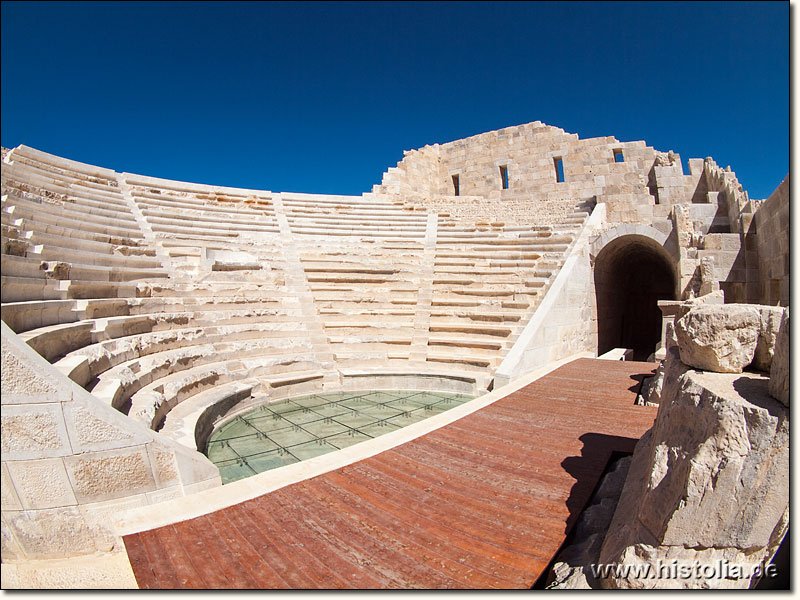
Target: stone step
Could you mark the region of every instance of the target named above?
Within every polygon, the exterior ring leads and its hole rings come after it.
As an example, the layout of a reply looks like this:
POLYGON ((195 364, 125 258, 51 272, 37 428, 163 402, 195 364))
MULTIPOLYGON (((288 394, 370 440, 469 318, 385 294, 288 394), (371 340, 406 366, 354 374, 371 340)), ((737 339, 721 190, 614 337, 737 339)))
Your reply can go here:
MULTIPOLYGON (((105 267, 125 270, 138 269, 153 269, 153 277, 164 277, 160 272, 162 266, 160 261, 153 258, 149 259, 132 256, 115 255, 103 253, 97 253, 79 249, 66 248, 48 244, 49 245, 38 245, 28 252, 27 257, 45 261, 61 261, 68 262, 74 265, 81 265, 105 267)), ((109 249, 114 248, 109 245, 109 249)))
POLYGON ((138 233, 138 226, 132 215, 119 211, 115 214, 111 213, 107 216, 83 210, 79 207, 71 206, 67 203, 63 204, 51 204, 47 202, 41 203, 22 199, 7 194, 2 197, 3 210, 18 217, 38 216, 45 214, 52 218, 58 218, 67 221, 107 227, 114 229, 127 230, 138 233))
POLYGON ((108 226, 89 220, 77 220, 64 217, 52 212, 32 211, 17 205, 2 209, 17 219, 22 219, 26 228, 31 228, 30 224, 45 225, 52 225, 64 229, 70 229, 84 234, 88 232, 114 237, 137 239, 143 238, 142 232, 136 229, 108 226))
POLYGON ((40 246, 45 249, 56 248, 52 251, 78 252, 85 253, 91 256, 110 257, 131 261, 135 264, 147 262, 160 266, 160 261, 154 258, 148 259, 142 257, 156 257, 155 249, 143 246, 117 245, 102 241, 89 240, 80 238, 66 237, 54 234, 37 231, 32 231, 24 237, 33 246, 40 246))
POLYGON ((35 300, 31 301, 8 303, 3 303, 0 307, 2 319, 15 333, 19 334, 34 329, 54 325, 71 323, 80 319, 75 309, 76 301, 72 300, 35 300))
POLYGON ((86 216, 102 218, 108 222, 122 221, 135 222, 134 218, 125 205, 118 205, 111 206, 103 205, 97 206, 98 203, 71 196, 65 200, 52 200, 45 198, 30 199, 22 196, 15 192, 3 194, 3 204, 18 204, 36 210, 47 209, 45 210, 57 209, 66 214, 70 214, 79 218, 86 216))
POLYGON ((200 214, 211 215, 216 215, 224 219, 232 215, 244 218, 261 217, 274 218, 274 210, 271 204, 257 208, 246 209, 227 205, 221 206, 203 201, 193 200, 189 198, 183 198, 166 195, 144 194, 137 192, 132 192, 133 201, 143 210, 148 209, 155 210, 159 209, 172 211, 183 210, 195 211, 200 214))
POLYGON ((0 292, 0 299, 3 303, 10 302, 17 302, 47 300, 51 299, 56 300, 67 299, 67 293, 61 289, 59 281, 40 278, 36 278, 9 276, 3 274, 1 279, 0 292))

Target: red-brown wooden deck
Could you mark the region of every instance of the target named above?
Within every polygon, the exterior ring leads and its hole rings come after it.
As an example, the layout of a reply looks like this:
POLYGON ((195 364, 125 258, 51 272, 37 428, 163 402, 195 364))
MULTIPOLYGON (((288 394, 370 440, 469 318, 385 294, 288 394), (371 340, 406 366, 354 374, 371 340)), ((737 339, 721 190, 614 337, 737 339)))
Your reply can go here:
POLYGON ((127 536, 123 539, 140 588, 530 588, 550 562, 591 494, 613 451, 631 452, 636 440, 652 425, 656 409, 633 405, 641 378, 652 373, 654 364, 578 359, 485 408, 429 434, 368 459, 202 517, 127 536))

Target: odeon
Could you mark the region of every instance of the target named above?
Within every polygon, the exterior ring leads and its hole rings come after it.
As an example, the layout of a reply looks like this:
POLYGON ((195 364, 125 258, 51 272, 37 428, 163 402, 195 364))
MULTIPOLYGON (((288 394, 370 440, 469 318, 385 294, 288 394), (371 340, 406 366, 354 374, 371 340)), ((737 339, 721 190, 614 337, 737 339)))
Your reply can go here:
POLYGON ((788 264, 776 266, 768 228, 776 227, 769 201, 751 200, 731 172, 709 159, 689 159, 686 174, 679 155, 611 137, 584 139, 538 121, 408 152, 368 194, 340 196, 250 190, 166 180, 79 163, 24 146, 2 151, 2 394, 3 560, 53 558, 122 550, 120 535, 246 500, 352 462, 422 435, 507 395, 532 377, 576 357, 624 355, 642 362, 663 357, 663 325, 675 301, 722 289, 726 302, 788 303, 788 264), (221 486, 219 469, 203 454, 215 427, 251 410, 292 399, 382 393, 381 407, 399 391, 476 398, 402 430, 392 421, 385 435, 320 457, 221 486))

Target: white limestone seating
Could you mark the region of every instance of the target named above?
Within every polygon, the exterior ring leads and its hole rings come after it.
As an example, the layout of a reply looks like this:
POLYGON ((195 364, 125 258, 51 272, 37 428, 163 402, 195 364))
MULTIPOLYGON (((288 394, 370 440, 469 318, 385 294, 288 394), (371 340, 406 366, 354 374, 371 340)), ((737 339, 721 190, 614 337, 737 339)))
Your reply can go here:
POLYGON ((3 320, 40 354, 99 399, 149 427, 171 433, 179 419, 205 431, 211 419, 261 398, 272 401, 298 394, 370 387, 449 390, 476 395, 490 387, 493 373, 538 304, 591 209, 591 203, 576 203, 548 225, 524 223, 524 219, 504 223, 478 224, 416 208, 372 193, 357 197, 278 193, 185 183, 99 169, 22 147, 11 151, 3 168, 3 320), (246 394, 240 382, 256 382, 246 394))
POLYGON ((120 191, 116 172, 62 159, 21 145, 10 154, 2 169, 2 302, 13 302, 46 299, 132 297, 138 293, 134 281, 168 277, 152 249, 147 248, 140 227, 120 191))

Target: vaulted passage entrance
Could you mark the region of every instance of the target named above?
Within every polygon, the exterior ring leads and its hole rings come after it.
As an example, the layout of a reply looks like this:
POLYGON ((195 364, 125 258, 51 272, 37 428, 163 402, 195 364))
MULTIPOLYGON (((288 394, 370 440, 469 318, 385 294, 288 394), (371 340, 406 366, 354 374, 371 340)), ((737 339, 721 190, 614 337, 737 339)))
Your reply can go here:
POLYGON ((634 360, 645 361, 655 350, 661 335, 661 312, 657 305, 658 300, 675 300, 676 280, 670 257, 658 242, 642 235, 624 235, 608 243, 597 256, 594 268, 598 321, 598 355, 619 347, 634 349, 634 360))

